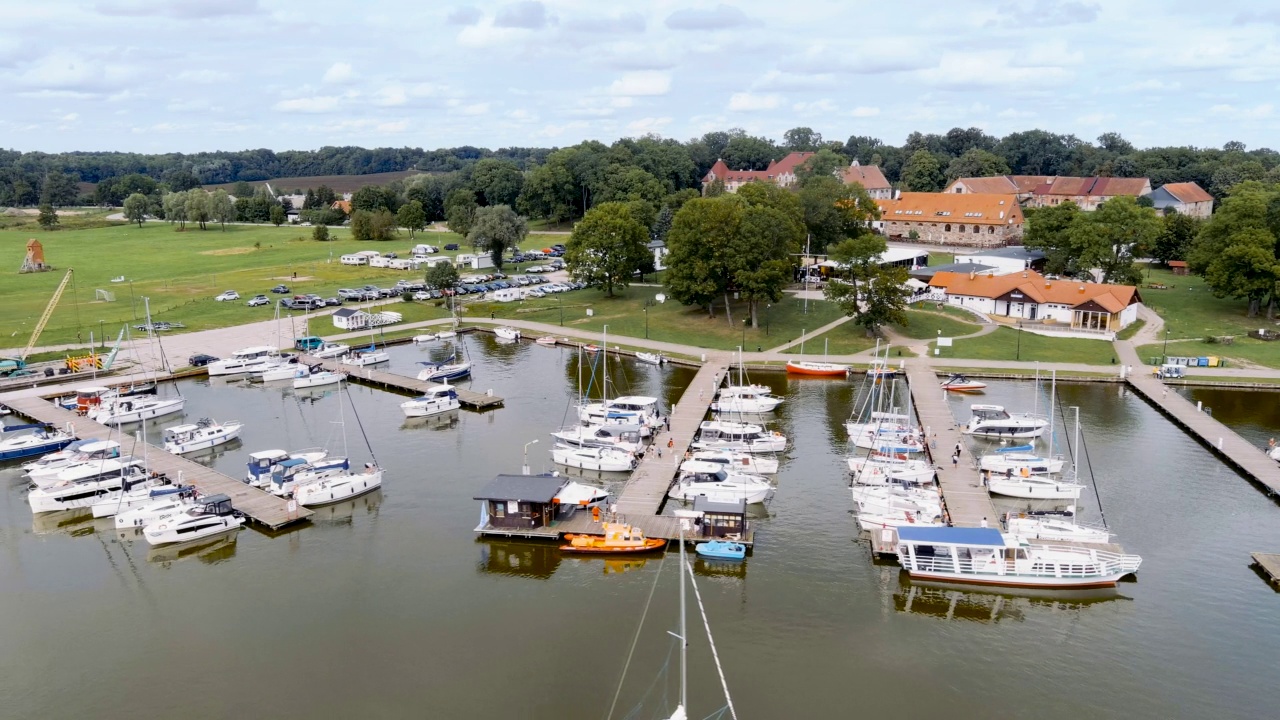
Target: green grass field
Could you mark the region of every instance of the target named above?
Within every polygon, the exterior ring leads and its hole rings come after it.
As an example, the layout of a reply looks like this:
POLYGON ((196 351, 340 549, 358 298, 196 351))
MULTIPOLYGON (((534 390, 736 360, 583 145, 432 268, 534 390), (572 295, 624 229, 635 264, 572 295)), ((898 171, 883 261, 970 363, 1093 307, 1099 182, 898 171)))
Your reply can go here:
POLYGON ((965 317, 974 318, 971 315, 944 305, 942 311, 935 310, 931 305, 928 309, 911 309, 907 311, 908 323, 904 325, 892 325, 893 330, 906 337, 917 339, 934 339, 940 336, 947 337, 957 337, 975 332, 980 329, 980 325, 960 319, 965 317))
MULTIPOLYGON (((0 346, 7 349, 22 348, 67 268, 75 268, 74 285, 68 287, 37 344, 88 343, 91 330, 96 337, 101 330, 114 338, 123 323, 140 323, 144 315, 142 297, 149 297, 153 319, 182 322, 191 330, 201 330, 272 318, 272 306, 249 308, 245 300, 283 281, 295 293, 316 293, 329 298, 340 288, 366 284, 389 285, 402 278, 421 278, 420 273, 339 264, 339 256, 360 250, 396 251, 404 258, 415 243, 424 242, 440 246, 455 241, 462 245, 460 252, 471 252, 459 236, 448 233, 420 233, 414 241, 404 232, 395 240, 379 243, 356 243, 345 229, 331 228, 335 241, 322 243, 310 240, 310 228, 237 225, 200 231, 189 223, 184 233, 163 222, 150 222, 143 226, 118 224, 110 227, 42 232, 27 226, 0 231, 0 266, 10 269, 0 277, 0 299, 7 311, 0 321, 0 346), (47 261, 57 269, 51 273, 17 274, 25 253, 26 240, 34 236, 43 244, 47 261), (237 302, 216 303, 212 297, 227 289, 237 290, 243 298, 237 302), (115 302, 95 300, 96 288, 115 293, 115 302), (122 276, 128 281, 113 284, 110 279, 122 276)), ((563 236, 530 235, 523 245, 529 249, 563 241, 563 236)))
MULTIPOLYGON (((1140 288, 1144 303, 1164 319, 1169 341, 1168 354, 1178 356, 1216 356, 1227 358, 1229 364, 1250 364, 1280 369, 1280 342, 1267 342, 1246 337, 1249 331, 1261 328, 1280 329, 1275 321, 1269 321, 1263 316, 1246 318, 1247 304, 1242 300, 1216 298, 1206 289, 1203 279, 1195 276, 1175 276, 1171 272, 1152 268, 1148 282, 1167 285, 1167 289, 1140 288), (1231 345, 1204 342, 1207 337, 1235 336, 1231 345)), ((1163 355, 1163 342, 1138 347, 1139 356, 1145 361, 1163 355)))
POLYGON ((952 347, 942 347, 939 357, 947 358, 995 360, 1012 360, 1109 365, 1117 360, 1111 343, 1099 340, 1048 337, 1001 326, 995 332, 980 337, 955 341, 952 347))

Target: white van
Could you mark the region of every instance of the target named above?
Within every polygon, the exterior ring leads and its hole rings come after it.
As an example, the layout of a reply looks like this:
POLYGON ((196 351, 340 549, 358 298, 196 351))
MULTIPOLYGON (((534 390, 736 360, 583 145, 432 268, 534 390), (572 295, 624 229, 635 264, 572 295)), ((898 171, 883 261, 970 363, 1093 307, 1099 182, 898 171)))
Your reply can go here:
POLYGON ((506 288, 492 291, 488 295, 489 300, 500 302, 509 302, 522 300, 521 288, 506 288))

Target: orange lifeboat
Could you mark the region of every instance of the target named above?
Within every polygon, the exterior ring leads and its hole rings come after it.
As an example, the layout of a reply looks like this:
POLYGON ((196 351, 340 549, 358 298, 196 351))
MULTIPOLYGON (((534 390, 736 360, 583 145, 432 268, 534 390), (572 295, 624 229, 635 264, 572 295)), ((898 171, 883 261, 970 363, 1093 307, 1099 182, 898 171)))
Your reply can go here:
POLYGON ((608 554, 646 552, 656 550, 665 546, 666 540, 646 538, 642 530, 626 524, 605 522, 602 526, 604 535, 568 534, 564 538, 570 542, 560 547, 561 551, 580 553, 608 554))

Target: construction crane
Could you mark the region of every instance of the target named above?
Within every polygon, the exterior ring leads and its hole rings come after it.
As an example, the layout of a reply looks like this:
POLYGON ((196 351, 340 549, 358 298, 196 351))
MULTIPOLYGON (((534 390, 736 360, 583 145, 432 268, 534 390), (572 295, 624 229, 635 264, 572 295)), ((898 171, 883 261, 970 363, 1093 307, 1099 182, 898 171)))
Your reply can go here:
POLYGON ((0 361, 0 372, 12 372, 24 369, 26 359, 31 352, 51 317, 62 295, 73 277, 73 269, 68 269, 66 273, 56 289, 33 330, 30 340, 18 358, 7 358, 0 361))

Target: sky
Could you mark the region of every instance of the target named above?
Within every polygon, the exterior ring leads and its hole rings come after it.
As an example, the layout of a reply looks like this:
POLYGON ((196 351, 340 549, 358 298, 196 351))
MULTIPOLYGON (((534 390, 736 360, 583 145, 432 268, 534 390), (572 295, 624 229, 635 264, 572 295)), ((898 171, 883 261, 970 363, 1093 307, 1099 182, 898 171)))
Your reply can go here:
POLYGON ((866 134, 899 145, 909 132, 976 126, 996 135, 1035 127, 1088 139, 1115 130, 1140 147, 1160 145, 1218 146, 1237 139, 1252 148, 1273 145, 1280 125, 1280 4, 1264 2, 1085 0, 792 0, 631 0, 522 0, 518 2, 263 0, 42 0, 8 4, 0 40, 0 146, 27 151, 106 150, 156 152, 249 149, 306 150, 328 145, 443 147, 555 146, 652 134, 684 140, 733 126, 778 140, 789 127, 809 126, 831 141, 866 134))

